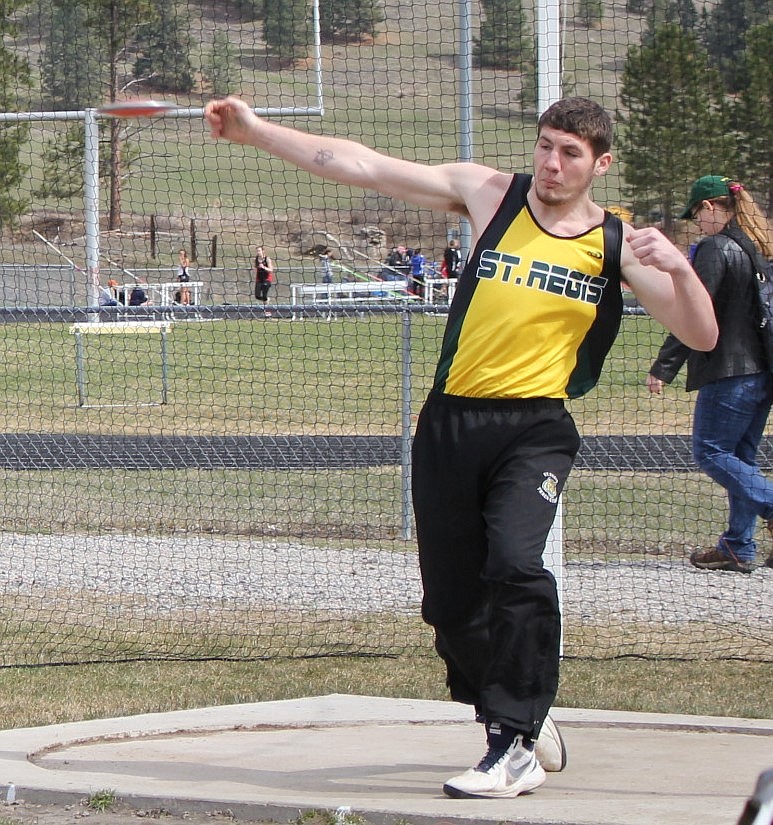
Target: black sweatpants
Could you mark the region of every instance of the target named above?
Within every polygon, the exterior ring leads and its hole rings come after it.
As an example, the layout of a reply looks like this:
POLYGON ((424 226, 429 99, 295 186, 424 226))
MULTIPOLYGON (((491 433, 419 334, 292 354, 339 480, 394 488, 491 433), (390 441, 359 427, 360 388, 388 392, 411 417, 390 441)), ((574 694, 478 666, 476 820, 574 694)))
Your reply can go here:
POLYGON ((575 424, 560 399, 486 399, 466 398, 433 392, 421 410, 413 443, 412 484, 423 591, 422 616, 435 630, 436 649, 447 666, 447 680, 453 700, 474 705, 480 719, 505 723, 536 739, 557 692, 560 644, 560 615, 555 578, 544 568, 542 555, 562 490, 580 443, 575 424))
POLYGON ((262 281, 260 280, 256 280, 255 285, 255 298, 260 301, 265 302, 268 300, 268 295, 271 284, 271 282, 267 280, 262 281))

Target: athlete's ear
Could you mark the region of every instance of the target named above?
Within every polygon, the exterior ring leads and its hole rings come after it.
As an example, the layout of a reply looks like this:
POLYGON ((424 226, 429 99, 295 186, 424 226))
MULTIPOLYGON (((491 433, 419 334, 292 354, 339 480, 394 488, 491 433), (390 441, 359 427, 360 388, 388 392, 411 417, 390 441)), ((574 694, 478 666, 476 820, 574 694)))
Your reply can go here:
POLYGON ((613 159, 611 153, 607 152, 602 154, 596 159, 594 167, 594 176, 602 176, 607 172, 611 165, 613 159))

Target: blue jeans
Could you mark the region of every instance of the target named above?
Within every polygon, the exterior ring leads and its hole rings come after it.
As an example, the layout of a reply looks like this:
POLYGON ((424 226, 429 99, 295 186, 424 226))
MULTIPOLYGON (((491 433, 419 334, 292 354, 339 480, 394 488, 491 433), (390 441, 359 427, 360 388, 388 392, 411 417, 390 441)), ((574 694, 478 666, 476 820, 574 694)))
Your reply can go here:
POLYGON ((725 378, 709 384, 699 390, 694 413, 693 440, 693 455, 700 468, 711 478, 727 490, 729 505, 728 527, 721 537, 717 546, 726 553, 730 549, 741 561, 753 561, 756 553, 754 538, 757 516, 767 520, 773 517, 773 483, 762 474, 756 462, 757 452, 773 401, 773 374, 762 372, 756 374, 725 378))

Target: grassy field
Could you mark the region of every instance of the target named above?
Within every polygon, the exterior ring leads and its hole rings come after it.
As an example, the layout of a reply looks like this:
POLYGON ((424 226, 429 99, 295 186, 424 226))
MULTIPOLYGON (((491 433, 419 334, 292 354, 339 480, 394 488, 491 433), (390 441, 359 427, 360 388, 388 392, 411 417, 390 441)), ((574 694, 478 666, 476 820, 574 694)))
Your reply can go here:
MULTIPOLYGON (((74 342, 66 324, 0 325, 0 351, 6 364, 1 431, 133 436, 238 435, 397 435, 401 424, 400 316, 378 316, 368 319, 304 321, 272 320, 176 324, 168 339, 169 402, 162 406, 138 406, 131 402, 158 398, 162 368, 157 336, 85 336, 89 408, 77 407, 74 342)), ((273 490, 272 521, 287 529, 324 519, 334 535, 370 535, 394 541, 400 519, 400 478, 397 466, 303 473, 180 469, 148 472, 74 471, 0 472, 6 529, 99 531, 110 512, 110 528, 154 533, 176 528, 197 534, 262 535, 262 509, 243 506, 248 489, 273 490), (329 489, 371 491, 348 502, 349 511, 320 511, 329 489), (48 510, 29 503, 73 499, 52 528, 48 510)), ((696 524, 707 535, 720 525, 724 508, 705 508, 717 491, 699 474, 577 473, 570 480, 566 498, 568 553, 591 558, 642 550, 638 525, 653 509, 668 514, 658 531, 658 544, 680 554, 685 530, 696 524)), ((598 389, 570 405, 583 435, 689 433, 691 398, 679 389, 669 389, 666 398, 650 396, 642 381, 662 333, 658 325, 647 318, 626 318, 598 389)), ((444 320, 443 316, 412 316, 412 410, 414 420, 430 384, 444 320)))
MULTIPOLYGON (((269 701, 335 693, 443 700, 448 699, 440 660, 429 654, 421 657, 375 658, 345 657, 333 659, 279 660, 253 662, 161 662, 123 663, 0 670, 0 715, 5 729, 170 710, 259 701, 269 701)), ((556 706, 653 712, 764 718, 773 718, 773 703, 770 696, 770 664, 726 661, 713 662, 709 669, 704 662, 623 660, 601 662, 565 660, 556 706)))
MULTIPOLYGON (((176 325, 170 337, 170 403, 162 407, 77 408, 73 394, 74 343, 66 325, 1 325, 0 347, 8 364, 4 432, 135 435, 397 434, 400 421, 399 318, 381 316, 370 319, 224 321, 176 325)), ((317 549, 415 553, 414 543, 401 537, 401 480, 398 466, 305 471, 193 469, 143 470, 0 470, 3 529, 9 534, 32 537, 25 554, 37 553, 40 536, 93 538, 121 534, 126 558, 143 565, 144 537, 197 539, 219 541, 248 542, 259 559, 261 542, 307 543, 317 549)), ((199 614, 168 616, 137 598, 110 599, 84 589, 65 598, 74 608, 62 617, 62 593, 49 602, 9 595, 1 612, 8 661, 70 661, 73 638, 80 638, 84 658, 163 657, 165 649, 200 651, 200 656, 243 657, 251 644, 256 655, 292 656, 302 627, 305 650, 346 654, 346 646, 327 640, 352 636, 344 622, 228 608, 228 618, 199 614)), ((577 472, 571 476, 564 498, 564 551, 567 562, 610 564, 641 563, 648 559, 683 564, 690 547, 708 545, 723 525, 725 504, 718 488, 699 473, 577 472)), ((572 405, 583 433, 653 434, 689 431, 689 397, 675 388, 666 399, 649 397, 641 379, 663 331, 647 318, 627 318, 599 390, 572 405)), ((607 628, 591 618, 567 627, 568 651, 598 650, 601 657, 657 648, 665 656, 692 656, 714 634, 716 661, 729 654, 757 656, 760 643, 732 644, 723 629, 721 643, 711 625, 634 624, 611 617, 607 628)), ((116 357, 100 357, 100 347, 117 347, 112 336, 94 336, 89 353, 90 397, 109 401, 150 392, 160 379, 156 340, 130 335, 116 357)), ((431 379, 443 317, 419 315, 414 318, 413 357, 415 416, 431 379)), ((384 622, 385 648, 391 650, 396 631, 407 649, 428 648, 425 632, 416 619, 384 622)), ((67 566, 54 541, 52 564, 67 566)), ((378 641, 382 629, 369 628, 366 635, 378 641)), ((202 564, 211 564, 219 551, 213 551, 202 564)))
MULTIPOLYGON (((99 435, 396 435, 401 431, 400 316, 378 316, 370 319, 231 321, 177 324, 168 338, 169 402, 162 406, 138 406, 132 402, 158 397, 161 377, 158 336, 85 336, 89 408, 77 406, 74 341, 67 324, 0 325, 0 352, 6 364, 0 430, 7 433, 57 433, 99 435)), ((111 471, 0 471, 6 529, 89 531, 101 529, 109 512, 111 529, 130 529, 151 533, 174 529, 200 534, 262 535, 262 509, 243 506, 248 489, 276 491, 271 506, 273 521, 285 530, 324 519, 334 535, 371 535, 387 542, 395 540, 400 519, 400 468, 385 467, 305 474, 262 471, 189 470, 135 471, 117 476, 111 471), (321 512, 329 488, 370 491, 369 496, 356 496, 343 508, 321 512), (30 502, 70 501, 52 527, 49 511, 30 502)), ((576 472, 570 479, 566 497, 568 552, 582 558, 642 552, 640 525, 653 510, 664 515, 656 533, 659 552, 682 554, 686 532, 710 536, 721 527, 724 506, 707 507, 719 490, 698 473, 576 472)), ((598 389, 570 405, 582 435, 689 433, 692 399, 676 385, 662 397, 650 397, 642 381, 663 332, 650 318, 626 318, 598 389)), ((444 320, 443 316, 412 316, 412 410, 414 420, 430 384, 444 320)))
MULTIPOLYGON (((81 432, 109 434, 203 434, 216 435, 314 432, 376 434, 400 432, 401 315, 366 318, 304 320, 218 321, 175 325, 168 338, 169 400, 163 407, 138 407, 135 402, 158 399, 162 368, 158 335, 84 336, 90 409, 78 407, 75 377, 75 338, 66 324, 0 324, 0 353, 6 365, 2 379, 5 403, 0 411, 0 432, 26 432, 45 422, 45 432, 81 432), (106 410, 95 405, 124 403, 131 406, 106 410)), ((689 432, 692 400, 682 389, 681 378, 661 397, 650 396, 643 381, 663 336, 662 327, 647 317, 624 318, 621 334, 612 350, 599 386, 587 396, 569 403, 583 435, 627 433, 652 434, 689 432)), ((413 409, 416 414, 431 384, 445 317, 417 314, 411 316, 413 409)))
MULTIPOLYGON (((394 432, 399 420, 399 316, 362 320, 254 323, 249 321, 178 324, 168 336, 170 399, 164 407, 96 409, 78 409, 75 382, 75 341, 67 325, 0 326, 0 349, 8 364, 6 398, 0 428, 5 432, 26 431, 34 420, 45 421, 47 432, 206 434, 309 433, 323 427, 325 432, 394 432)), ((96 404, 157 398, 162 374, 158 336, 85 336, 90 403, 96 404)), ((421 397, 436 352, 442 319, 418 317, 414 362, 421 397)))

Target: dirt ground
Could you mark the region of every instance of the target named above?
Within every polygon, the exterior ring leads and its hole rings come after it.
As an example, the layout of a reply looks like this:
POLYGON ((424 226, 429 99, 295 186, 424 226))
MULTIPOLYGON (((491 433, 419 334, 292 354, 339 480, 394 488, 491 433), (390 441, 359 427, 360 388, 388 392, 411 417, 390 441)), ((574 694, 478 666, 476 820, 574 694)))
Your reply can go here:
MULTIPOLYGON (((88 821, 89 825, 140 825, 144 822, 148 825, 159 823, 166 825, 226 825, 230 823, 240 823, 244 825, 278 825, 276 820, 251 820, 239 819, 229 810, 220 810, 174 813, 161 809, 140 809, 119 801, 106 811, 91 810, 86 798, 77 803, 43 804, 28 802, 22 800, 12 805, 3 804, 0 808, 0 825, 85 825, 84 820, 88 821)), ((292 820, 284 820, 285 823, 295 823, 305 825, 334 825, 340 821, 344 825, 368 825, 367 821, 358 816, 344 816, 343 820, 339 820, 333 812, 307 812, 292 820)))
POLYGON ((89 808, 86 798, 78 803, 40 804, 23 801, 3 807, 0 821, 2 825, 71 825, 88 820, 91 825, 135 825, 144 820, 155 822, 163 822, 167 825, 211 825, 235 821, 235 817, 227 811, 203 813, 199 812, 176 815, 162 809, 151 810, 134 808, 127 804, 119 802, 106 811, 96 811, 89 808))
MULTIPOLYGON (((240 820, 229 810, 215 810, 207 812, 192 812, 172 813, 163 809, 138 809, 119 801, 107 811, 92 811, 84 798, 80 803, 62 804, 20 802, 10 806, 6 805, 0 811, 0 825, 75 825, 87 820, 92 825, 137 825, 144 821, 169 825, 219 825, 223 823, 243 823, 247 825, 277 825, 273 820, 240 820)), ((305 825, 329 825, 335 821, 335 816, 331 813, 305 814, 291 821, 305 825)), ((357 820, 362 825, 367 825, 361 820, 357 820)))

